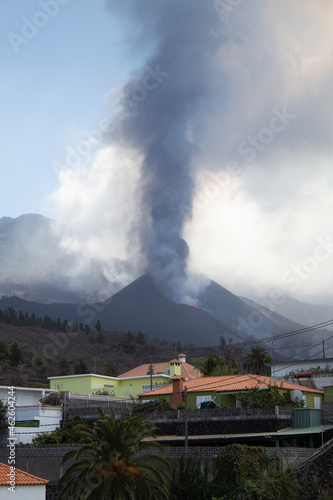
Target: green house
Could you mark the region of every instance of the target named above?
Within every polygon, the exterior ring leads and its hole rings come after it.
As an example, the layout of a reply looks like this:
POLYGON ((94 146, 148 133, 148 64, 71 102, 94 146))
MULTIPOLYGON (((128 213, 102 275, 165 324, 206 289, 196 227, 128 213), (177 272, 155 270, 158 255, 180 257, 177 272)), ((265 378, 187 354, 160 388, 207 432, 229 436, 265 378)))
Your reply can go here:
POLYGON ((266 390, 275 385, 282 391, 301 391, 304 406, 308 408, 315 408, 320 409, 323 398, 323 391, 316 389, 301 386, 295 384, 265 376, 246 374, 248 375, 239 375, 212 377, 203 377, 186 381, 179 377, 173 377, 173 385, 169 385, 162 388, 140 394, 139 398, 142 402, 146 402, 160 398, 168 399, 172 407, 176 409, 178 404, 183 402, 185 387, 187 394, 187 405, 189 409, 201 408, 202 403, 212 401, 220 407, 238 408, 240 405, 238 398, 239 394, 255 388, 262 390, 266 390))
POLYGON ((112 377, 95 374, 86 374, 49 377, 51 390, 64 391, 83 394, 93 394, 107 392, 112 395, 120 397, 136 398, 139 394, 159 389, 171 384, 171 381, 174 376, 182 376, 186 381, 195 378, 201 375, 200 371, 196 369, 191 365, 186 362, 186 356, 183 354, 179 354, 178 359, 174 359, 168 362, 151 364, 143 364, 131 370, 116 377, 112 377))

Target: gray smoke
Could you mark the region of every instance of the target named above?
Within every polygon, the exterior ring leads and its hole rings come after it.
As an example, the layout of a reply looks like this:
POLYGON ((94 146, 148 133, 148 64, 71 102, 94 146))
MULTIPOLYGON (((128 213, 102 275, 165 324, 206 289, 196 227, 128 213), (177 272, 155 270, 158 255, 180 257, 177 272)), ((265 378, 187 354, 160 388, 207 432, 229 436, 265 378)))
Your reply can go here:
POLYGON ((124 3, 109 1, 110 10, 121 11, 143 29, 135 43, 144 50, 147 43, 153 43, 155 49, 140 72, 126 84, 122 110, 115 121, 113 131, 107 139, 138 150, 144 158, 141 168, 142 199, 141 218, 136 229, 139 233, 142 252, 146 259, 146 269, 167 293, 177 299, 181 296, 183 284, 186 278, 186 262, 189 252, 188 245, 181 236, 185 219, 190 216, 194 187, 191 175, 191 161, 203 132, 208 103, 207 98, 212 91, 210 84, 212 80, 212 59, 219 41, 216 34, 220 28, 220 23, 212 2, 196 0, 138 0, 124 3))

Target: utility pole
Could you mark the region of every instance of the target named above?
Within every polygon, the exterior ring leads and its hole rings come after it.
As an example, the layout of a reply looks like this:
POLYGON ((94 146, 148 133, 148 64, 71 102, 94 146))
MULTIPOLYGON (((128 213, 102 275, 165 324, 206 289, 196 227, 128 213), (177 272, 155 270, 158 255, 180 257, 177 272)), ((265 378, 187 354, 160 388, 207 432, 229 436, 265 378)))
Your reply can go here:
POLYGON ((274 377, 273 364, 273 344, 276 342, 270 341, 271 347, 271 377, 274 377))
POLYGON ((116 346, 116 378, 118 375, 118 358, 120 347, 120 341, 116 346))
POLYGON ((322 342, 323 344, 323 359, 325 359, 325 341, 323 338, 322 342))
POLYGON ((152 392, 153 388, 153 382, 152 378, 153 372, 152 357, 151 355, 150 373, 150 389, 152 392))
POLYGON ((184 447, 185 456, 189 455, 188 454, 188 424, 187 405, 187 386, 185 386, 184 391, 184 403, 185 407, 184 414, 185 434, 185 449, 184 447))

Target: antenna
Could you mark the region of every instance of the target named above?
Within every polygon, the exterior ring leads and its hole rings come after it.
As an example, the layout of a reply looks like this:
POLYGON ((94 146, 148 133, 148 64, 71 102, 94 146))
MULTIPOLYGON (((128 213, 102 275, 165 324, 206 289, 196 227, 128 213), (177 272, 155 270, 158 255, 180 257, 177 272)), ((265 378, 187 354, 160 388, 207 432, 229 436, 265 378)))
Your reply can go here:
POLYGON ((303 395, 302 391, 298 389, 297 389, 291 392, 291 398, 294 403, 300 403, 298 402, 302 401, 303 395))

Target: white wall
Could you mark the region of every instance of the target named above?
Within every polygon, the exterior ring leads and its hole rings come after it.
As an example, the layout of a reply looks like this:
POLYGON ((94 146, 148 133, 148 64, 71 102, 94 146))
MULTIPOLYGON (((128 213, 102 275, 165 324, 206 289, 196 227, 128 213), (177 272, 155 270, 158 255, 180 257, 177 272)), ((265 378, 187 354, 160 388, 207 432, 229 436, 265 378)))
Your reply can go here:
POLYGON ((284 363, 274 363, 271 365, 271 373, 273 377, 279 378, 287 376, 291 371, 295 372, 300 371, 311 371, 319 367, 324 370, 328 366, 333 370, 333 358, 328 359, 309 360, 301 361, 296 361, 284 363))
POLYGON ((60 427, 60 422, 62 419, 62 407, 44 406, 39 404, 37 416, 34 417, 34 420, 39 420, 39 427, 15 427, 15 431, 13 437, 17 437, 17 443, 21 443, 25 444, 32 443, 32 441, 38 434, 48 432, 53 432, 55 429, 60 427))
POLYGON ((7 500, 10 498, 17 500, 45 500, 46 496, 46 485, 17 486, 15 488, 15 493, 8 490, 9 485, 7 486, 0 486, 0 500, 7 500))

